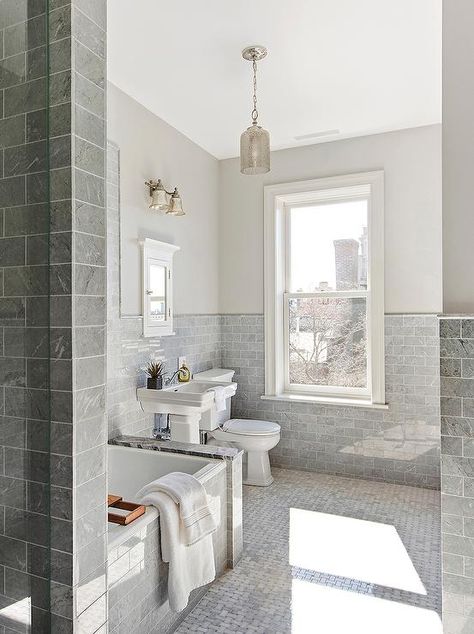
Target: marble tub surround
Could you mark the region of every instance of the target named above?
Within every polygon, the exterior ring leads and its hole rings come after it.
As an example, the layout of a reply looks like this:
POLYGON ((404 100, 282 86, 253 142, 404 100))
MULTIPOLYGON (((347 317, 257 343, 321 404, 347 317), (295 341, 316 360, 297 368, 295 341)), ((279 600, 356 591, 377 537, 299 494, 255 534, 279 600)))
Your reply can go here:
MULTIPOLYGON (((154 632, 167 632, 191 610, 205 593, 208 586, 194 590, 191 594, 188 606, 181 614, 171 613, 167 598, 168 566, 162 562, 159 533, 160 523, 158 512, 147 513, 149 521, 144 518, 134 531, 133 523, 127 528, 127 535, 131 533, 130 537, 118 546, 109 549, 108 560, 109 616, 108 626, 110 634, 146 634, 154 632)), ((216 512, 218 527, 213 537, 215 563, 217 576, 221 575, 227 567, 227 514, 225 469, 213 469, 211 475, 204 480, 203 484, 216 512)))
POLYGON ((270 454, 272 465, 286 468, 311 470, 439 489, 440 432, 439 427, 439 344, 437 315, 385 315, 386 399, 389 405, 388 410, 367 409, 358 407, 279 402, 260 399, 264 391, 264 332, 263 315, 222 315, 222 367, 234 369, 239 387, 232 404, 234 417, 274 421, 281 425, 281 439, 279 444, 270 454))
POLYGON ((443 581, 443 614, 444 634, 463 634, 474 630, 474 619, 472 615, 472 607, 474 603, 474 400, 474 317, 467 318, 441 318, 439 323, 440 333, 441 409, 441 462, 443 581))
POLYGON ((125 435, 115 437, 109 440, 109 444, 128 447, 144 449, 151 449, 156 451, 181 454, 193 456, 205 456, 213 459, 231 461, 237 460, 242 454, 240 450, 230 447, 216 447, 209 445, 199 445, 187 443, 181 443, 173 441, 162 441, 150 438, 139 436, 129 436, 125 435))
POLYGON ((181 443, 170 441, 161 441, 150 438, 127 436, 120 436, 109 440, 109 444, 120 446, 157 451, 167 453, 204 457, 212 461, 224 461, 226 469, 227 530, 227 565, 232 568, 237 564, 241 557, 243 545, 242 502, 242 452, 237 449, 226 447, 215 447, 207 445, 200 445, 181 443))

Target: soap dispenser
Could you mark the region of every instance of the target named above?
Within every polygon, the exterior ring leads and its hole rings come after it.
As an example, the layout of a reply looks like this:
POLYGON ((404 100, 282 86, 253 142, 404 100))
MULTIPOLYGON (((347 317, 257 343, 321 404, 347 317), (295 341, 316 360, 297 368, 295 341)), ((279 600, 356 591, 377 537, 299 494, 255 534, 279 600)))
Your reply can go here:
POLYGON ((190 381, 191 377, 191 373, 189 369, 186 364, 187 363, 183 363, 179 369, 178 374, 178 382, 182 383, 186 383, 190 381))

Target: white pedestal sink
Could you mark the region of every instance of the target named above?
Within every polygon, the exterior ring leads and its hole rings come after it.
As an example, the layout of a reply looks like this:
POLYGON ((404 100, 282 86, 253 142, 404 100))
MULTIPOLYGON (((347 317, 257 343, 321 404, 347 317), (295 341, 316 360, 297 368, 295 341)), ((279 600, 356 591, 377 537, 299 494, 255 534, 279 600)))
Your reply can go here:
POLYGON ((192 381, 188 383, 173 385, 160 390, 141 388, 137 389, 137 397, 146 413, 170 414, 171 440, 199 444, 200 440, 200 423, 203 413, 207 412, 206 416, 212 416, 216 414, 214 392, 209 390, 217 386, 223 386, 225 398, 230 398, 236 393, 237 383, 232 382, 192 381))

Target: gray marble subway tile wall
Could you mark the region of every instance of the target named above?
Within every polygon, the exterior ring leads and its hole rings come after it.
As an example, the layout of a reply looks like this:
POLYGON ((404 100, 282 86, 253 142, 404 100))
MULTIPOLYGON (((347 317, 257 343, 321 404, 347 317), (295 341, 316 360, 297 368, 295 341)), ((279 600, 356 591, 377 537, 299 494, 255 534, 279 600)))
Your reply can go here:
POLYGON ((107 340, 108 344, 108 362, 107 384, 108 406, 108 425, 110 438, 121 434, 136 435, 149 435, 153 428, 153 417, 143 412, 136 398, 136 388, 147 384, 144 369, 149 359, 160 359, 165 361, 168 370, 172 373, 177 367, 179 356, 186 356, 187 361, 193 372, 219 366, 221 361, 220 342, 220 317, 216 315, 175 316, 175 335, 161 338, 142 338, 142 320, 138 318, 108 320, 107 340))
POLYGON ((387 315, 385 321, 386 397, 390 409, 385 410, 266 401, 259 398, 264 392, 264 324, 262 315, 222 315, 222 365, 235 370, 239 389, 233 401, 233 416, 277 421, 282 427, 281 443, 271 452, 271 461, 275 466, 359 477, 403 484, 439 488, 439 463, 440 441, 439 412, 439 346, 436 315, 387 315))
MULTIPOLYGON (((58 179, 52 179, 49 192, 49 164, 62 176, 71 172, 70 131, 56 105, 53 110, 56 121, 49 148, 47 142, 48 118, 46 49, 48 44, 46 1, 2 0, 0 4, 0 176, 0 440, 0 606, 2 610, 0 625, 17 629, 18 625, 7 609, 28 598, 30 602, 19 616, 24 623, 24 631, 46 632, 51 627, 68 629, 72 615, 72 469, 71 332, 70 323, 65 320, 64 306, 71 300, 71 238, 58 179), (55 295, 50 311, 49 292, 55 295)), ((61 36, 59 12, 52 12, 57 29, 50 32, 50 48, 58 50, 61 36)))
POLYGON ((440 323, 441 420, 441 489, 443 572, 443 622, 445 634, 463 634, 474 630, 472 611, 474 604, 474 377, 474 319, 455 319, 441 318, 440 323))

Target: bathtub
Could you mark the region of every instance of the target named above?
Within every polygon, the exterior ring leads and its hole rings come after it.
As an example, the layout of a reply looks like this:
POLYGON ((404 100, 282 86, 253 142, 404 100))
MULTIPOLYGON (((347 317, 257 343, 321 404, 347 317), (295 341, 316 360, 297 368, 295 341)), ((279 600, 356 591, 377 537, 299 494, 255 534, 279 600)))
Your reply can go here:
MULTIPOLYGON (((167 566, 161 561, 159 539, 159 512, 153 507, 148 507, 145 514, 127 526, 108 523, 108 563, 109 631, 113 634, 124 632, 141 633, 168 631, 174 620, 180 616, 170 612, 167 600, 167 566)), ((136 494, 145 484, 173 471, 181 471, 195 476, 205 487, 218 528, 213 535, 214 551, 217 575, 222 574, 227 566, 227 487, 225 466, 222 461, 211 461, 206 458, 119 446, 108 445, 108 493, 122 496, 126 501, 137 502, 136 494)), ((191 596, 190 609, 199 600, 205 589, 194 590, 191 596)))
MULTIPOLYGON (((146 484, 158 478, 171 472, 178 471, 193 475, 204 485, 225 470, 224 464, 211 462, 204 458, 171 453, 159 452, 152 450, 108 445, 108 494, 119 495, 126 501, 137 502, 137 492, 146 484)), ((137 527, 142 527, 157 518, 158 513, 154 507, 148 507, 145 517, 140 518, 128 526, 124 526, 108 523, 108 541, 109 549, 114 547, 136 532, 137 527)), ((219 506, 211 495, 211 502, 216 519, 220 521, 219 506)))

